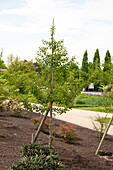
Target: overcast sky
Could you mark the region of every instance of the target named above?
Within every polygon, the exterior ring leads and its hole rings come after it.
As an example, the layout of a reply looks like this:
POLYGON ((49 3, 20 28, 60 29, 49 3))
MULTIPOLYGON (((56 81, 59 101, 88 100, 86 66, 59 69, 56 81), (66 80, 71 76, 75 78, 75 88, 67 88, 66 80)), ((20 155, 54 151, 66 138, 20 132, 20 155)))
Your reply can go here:
POLYGON ((17 54, 21 59, 25 59, 30 60, 35 58, 38 47, 42 45, 41 40, 44 39, 48 40, 50 36, 50 29, 52 22, 53 16, 55 21, 56 31, 55 37, 57 40, 64 39, 64 43, 67 48, 68 53, 69 53, 68 57, 76 56, 76 61, 81 64, 84 52, 87 48, 88 53, 88 57, 89 61, 93 61, 93 57, 95 52, 97 48, 99 49, 101 61, 104 60, 105 54, 108 49, 113 57, 113 0, 0 0, 0 52, 3 47, 3 60, 6 61, 7 57, 12 53, 16 58, 17 54))

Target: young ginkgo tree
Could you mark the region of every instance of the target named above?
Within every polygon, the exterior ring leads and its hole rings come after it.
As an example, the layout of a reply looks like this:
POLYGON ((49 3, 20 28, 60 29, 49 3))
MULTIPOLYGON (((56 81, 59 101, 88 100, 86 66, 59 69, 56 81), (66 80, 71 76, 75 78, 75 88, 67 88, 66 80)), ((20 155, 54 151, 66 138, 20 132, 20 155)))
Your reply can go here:
MULTIPOLYGON (((45 120, 49 111, 50 111, 50 120, 52 119, 52 115, 53 111, 58 113, 60 114, 64 112, 69 108, 72 106, 72 102, 76 95, 78 91, 77 85, 78 81, 78 78, 75 78, 75 70, 71 70, 70 67, 72 66, 70 65, 74 63, 74 59, 73 57, 70 61, 67 56, 68 52, 64 46, 64 41, 62 40, 58 41, 54 40, 55 30, 54 23, 51 29, 51 34, 50 41, 43 40, 42 43, 43 43, 43 47, 39 47, 39 51, 38 49, 37 54, 36 60, 38 65, 40 66, 41 70, 40 74, 36 82, 33 82, 32 89, 32 93, 36 96, 38 103, 42 105, 41 106, 39 110, 41 110, 41 112, 46 111, 46 112, 38 129, 36 133, 34 138, 34 142, 35 142, 37 138, 41 128, 42 127, 45 120), (65 106, 62 108, 57 107, 53 107, 53 103, 54 104, 58 106, 65 106)), ((50 137, 49 144, 51 144, 52 139, 51 124, 51 120, 50 123, 50 137)))

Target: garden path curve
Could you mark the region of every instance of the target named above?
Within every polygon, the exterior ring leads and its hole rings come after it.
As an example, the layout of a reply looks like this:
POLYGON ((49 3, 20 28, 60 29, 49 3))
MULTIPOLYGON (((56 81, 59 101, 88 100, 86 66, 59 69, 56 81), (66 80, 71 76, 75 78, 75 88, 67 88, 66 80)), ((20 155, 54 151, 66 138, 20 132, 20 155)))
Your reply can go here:
MULTIPOLYGON (((106 115, 106 113, 101 112, 89 111, 77 109, 73 109, 69 111, 68 111, 65 113, 64 113, 61 115, 56 114, 55 118, 58 119, 68 122, 73 123, 77 125, 79 125, 90 129, 94 129, 93 127, 92 120, 96 120, 95 119, 99 114, 102 117, 106 115)), ((108 131, 108 134, 113 135, 113 125, 111 125, 108 131)), ((112 116, 112 114, 108 113, 107 117, 111 118, 112 116)), ((97 123, 97 122, 98 121, 94 122, 97 123)))

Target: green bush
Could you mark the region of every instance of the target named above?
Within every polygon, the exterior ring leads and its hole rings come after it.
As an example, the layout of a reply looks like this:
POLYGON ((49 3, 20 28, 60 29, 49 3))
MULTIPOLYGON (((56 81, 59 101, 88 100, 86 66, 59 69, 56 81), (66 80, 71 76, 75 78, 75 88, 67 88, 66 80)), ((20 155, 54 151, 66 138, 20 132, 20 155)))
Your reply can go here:
POLYGON ((3 105, 1 103, 0 105, 0 112, 3 112, 5 110, 3 105))
POLYGON ((86 104, 84 100, 80 99, 78 99, 77 101, 76 99, 76 104, 86 104))
POLYGON ((0 95, 0 112, 3 112, 5 109, 3 102, 5 99, 6 98, 2 95, 1 97, 0 95))
POLYGON ((79 94, 75 99, 73 102, 73 104, 80 104, 81 106, 81 104, 85 106, 85 105, 100 106, 110 106, 111 104, 112 102, 113 104, 113 102, 108 99, 104 98, 106 97, 95 96, 89 95, 79 94))
POLYGON ((54 148, 52 146, 37 144, 39 145, 33 144, 27 144, 29 145, 24 145, 22 149, 21 148, 22 159, 19 160, 17 164, 18 165, 14 165, 14 164, 8 169, 11 170, 45 170, 43 169, 50 170, 54 170, 52 169, 59 170, 65 170, 66 168, 59 160, 57 152, 55 152, 54 148))

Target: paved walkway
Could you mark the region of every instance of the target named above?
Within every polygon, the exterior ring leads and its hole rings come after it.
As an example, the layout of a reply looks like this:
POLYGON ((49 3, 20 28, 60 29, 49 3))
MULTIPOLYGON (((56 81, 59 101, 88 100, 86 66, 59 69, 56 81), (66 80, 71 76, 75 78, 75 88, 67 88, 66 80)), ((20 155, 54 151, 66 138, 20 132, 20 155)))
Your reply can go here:
MULTIPOLYGON (((57 119, 63 120, 68 122, 73 123, 77 125, 79 125, 90 129, 94 129, 92 123, 92 119, 95 120, 95 117, 99 115, 98 114, 103 117, 104 115, 105 117, 106 113, 91 111, 81 110, 77 109, 73 109, 69 111, 66 111, 68 112, 61 114, 63 115, 58 115, 58 114, 54 117, 57 119)), ((108 131, 108 134, 113 135, 113 125, 111 125, 108 131)), ((108 117, 111 118, 112 116, 112 114, 108 114, 107 118, 108 117)), ((96 122, 97 124, 97 121, 96 122)))

